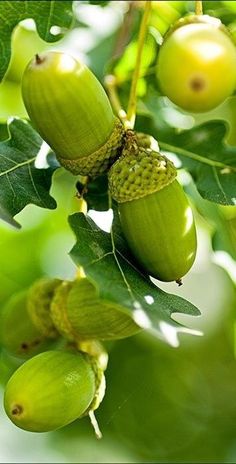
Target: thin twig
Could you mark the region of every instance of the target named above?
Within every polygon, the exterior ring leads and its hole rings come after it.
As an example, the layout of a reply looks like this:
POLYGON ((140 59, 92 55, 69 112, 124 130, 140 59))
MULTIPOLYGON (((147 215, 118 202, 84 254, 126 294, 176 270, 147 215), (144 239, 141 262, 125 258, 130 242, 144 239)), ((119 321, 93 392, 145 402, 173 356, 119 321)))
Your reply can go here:
POLYGON ((195 11, 196 15, 201 15, 203 14, 203 10, 202 1, 200 0, 196 0, 195 3, 195 11))
POLYGON ((142 57, 142 53, 145 41, 149 16, 151 9, 151 0, 146 0, 144 13, 143 16, 140 28, 138 40, 138 47, 136 61, 131 87, 129 100, 127 114, 128 121, 130 121, 131 128, 133 128, 135 123, 136 111, 137 86, 140 74, 141 61, 142 57))
POLYGON ((135 7, 135 3, 134 1, 130 1, 128 11, 125 13, 123 22, 119 31, 116 41, 112 56, 113 60, 121 56, 129 40, 130 32, 134 18, 135 7))
POLYGON ((128 123, 127 116, 127 115, 125 111, 122 107, 117 91, 116 81, 116 77, 114 75, 110 74, 105 77, 105 79, 104 83, 107 89, 110 101, 114 111, 123 123, 127 129, 130 128, 128 123))

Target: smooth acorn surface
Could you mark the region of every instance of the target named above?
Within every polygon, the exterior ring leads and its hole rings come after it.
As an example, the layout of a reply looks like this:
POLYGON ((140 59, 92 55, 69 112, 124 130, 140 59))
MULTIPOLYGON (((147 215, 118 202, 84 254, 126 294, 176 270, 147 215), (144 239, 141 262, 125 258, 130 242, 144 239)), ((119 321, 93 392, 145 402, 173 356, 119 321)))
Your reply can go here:
POLYGON ((159 52, 157 64, 157 76, 163 93, 174 103, 187 111, 196 112, 203 112, 208 111, 216 107, 234 92, 236 84, 236 48, 231 38, 227 33, 218 19, 203 16, 196 19, 192 22, 181 25, 168 34, 161 47, 159 52))
POLYGON ((177 171, 172 162, 165 156, 152 150, 138 146, 135 134, 130 133, 127 138, 127 144, 122 155, 113 165, 109 173, 109 187, 112 198, 117 201, 122 229, 129 246, 142 269, 151 276, 163 281, 176 281, 181 284, 181 279, 191 267, 194 261, 197 247, 195 226, 192 211, 184 191, 176 179, 177 171))
POLYGON ((102 299, 99 295, 94 285, 86 278, 82 278, 74 282, 65 283, 56 289, 54 297, 52 301, 51 308, 52 319, 59 332, 74 340, 83 340, 96 339, 100 340, 119 339, 133 335, 139 332, 141 329, 128 314, 126 314, 123 308, 117 304, 102 299))
POLYGON ((4 405, 7 414, 14 424, 23 429, 33 432, 45 432, 54 430, 70 423, 81 416, 89 407, 95 395, 95 375, 91 366, 85 356, 79 353, 74 354, 67 352, 51 351, 40 354, 29 360, 20 367, 13 375, 10 379, 6 387, 4 399, 4 405))
POLYGON ((119 209, 121 224, 129 246, 137 260, 148 274, 162 281, 179 281, 188 271, 191 267, 194 261, 196 253, 196 235, 194 221, 192 211, 187 198, 180 184, 176 180, 159 191, 139 199, 119 204, 119 209))
MULTIPOLYGON (((108 143, 117 125, 117 119, 114 115, 108 98, 102 86, 95 76, 85 65, 66 53, 49 51, 41 54, 31 61, 25 71, 22 81, 22 93, 24 102, 30 118, 43 138, 55 152, 61 162, 65 161, 69 170, 76 173, 74 161, 84 159, 88 162, 87 158, 95 153, 108 143)), ((104 153, 96 155, 93 164, 98 161, 107 162, 110 156, 107 149, 104 153)), ((114 143, 120 143, 119 132, 114 143)), ((89 169, 86 174, 81 172, 84 176, 90 174, 89 169)), ((123 125, 118 122, 119 127, 123 125)))
POLYGON ((27 291, 22 291, 12 296, 1 310, 0 315, 0 342, 3 347, 13 355, 26 358, 34 355, 49 348, 51 344, 34 325, 27 311, 27 291))

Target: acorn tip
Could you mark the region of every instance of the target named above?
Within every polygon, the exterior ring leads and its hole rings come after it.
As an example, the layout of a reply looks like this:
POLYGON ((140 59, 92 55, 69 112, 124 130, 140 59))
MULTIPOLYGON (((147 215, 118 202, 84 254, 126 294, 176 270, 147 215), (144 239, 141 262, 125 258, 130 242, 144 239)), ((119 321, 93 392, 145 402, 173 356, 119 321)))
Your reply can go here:
POLYGON ((18 405, 16 405, 12 408, 12 412, 11 410, 13 416, 19 416, 23 413, 23 409, 22 406, 17 404, 18 405))
POLYGON ((42 63, 44 61, 40 56, 39 54, 35 54, 35 61, 37 65, 38 63, 38 65, 42 63))

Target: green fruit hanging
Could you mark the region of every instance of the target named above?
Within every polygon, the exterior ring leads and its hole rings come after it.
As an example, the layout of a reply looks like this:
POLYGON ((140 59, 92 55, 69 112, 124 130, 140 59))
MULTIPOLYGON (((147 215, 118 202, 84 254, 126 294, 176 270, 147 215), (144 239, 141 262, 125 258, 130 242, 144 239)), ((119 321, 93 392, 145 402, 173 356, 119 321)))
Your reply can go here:
POLYGON ((124 129, 119 119, 114 116, 107 96, 102 86, 90 70, 83 64, 66 53, 50 51, 36 56, 29 64, 25 71, 22 82, 22 93, 24 102, 30 118, 42 137, 50 146, 54 150, 61 165, 73 173, 93 177, 103 173, 117 157, 123 142, 124 129))
POLYGON ((139 332, 141 329, 120 305, 107 301, 99 296, 98 292, 93 284, 86 278, 82 278, 72 282, 65 282, 57 288, 51 305, 51 315, 55 326, 60 333, 71 340, 85 340, 96 339, 100 340, 119 339, 133 335, 139 332))
POLYGON ((90 363, 88 356, 81 353, 75 353, 55 351, 50 351, 40 354, 27 361, 16 371, 10 379, 6 387, 4 401, 5 411, 14 424, 23 429, 33 432, 45 432, 57 429, 66 425, 85 414, 91 409, 96 394, 97 388, 96 371, 92 363, 90 363))
POLYGON ((51 344, 33 323, 28 313, 27 306, 27 301, 28 295, 27 291, 22 291, 12 296, 6 304, 1 310, 0 315, 0 343, 8 352, 16 356, 26 358, 34 355, 49 348, 51 344))
POLYGON ((184 191, 176 179, 177 172, 173 164, 164 156, 151 150, 140 147, 131 142, 122 155, 112 167, 109 173, 109 186, 112 197, 117 201, 122 229, 131 250, 143 270, 151 276, 163 281, 176 281, 181 284, 181 278, 186 274, 193 264, 196 253, 196 231, 192 211, 184 191))
POLYGON ((159 51, 157 66, 157 76, 162 92, 175 104, 188 111, 195 112, 203 112, 208 111, 216 107, 235 91, 236 83, 236 48, 230 35, 219 19, 204 15, 195 16, 195 15, 181 19, 167 35, 159 51))

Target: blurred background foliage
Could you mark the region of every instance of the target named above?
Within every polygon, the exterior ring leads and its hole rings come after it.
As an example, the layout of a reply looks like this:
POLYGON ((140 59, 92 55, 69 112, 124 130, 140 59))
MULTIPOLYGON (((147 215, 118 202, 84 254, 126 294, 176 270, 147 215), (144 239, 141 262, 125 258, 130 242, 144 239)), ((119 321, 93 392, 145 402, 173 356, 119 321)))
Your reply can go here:
MULTIPOLYGON (((96 441, 88 419, 80 420, 65 428, 49 434, 29 434, 12 426, 1 409, 0 430, 0 462, 196 462, 236 462, 236 405, 235 401, 236 383, 235 339, 236 273, 236 207, 221 207, 201 199, 188 175, 180 170, 179 177, 191 199, 197 220, 199 248, 196 263, 179 290, 174 284, 161 284, 163 289, 187 297, 202 310, 202 316, 197 318, 181 315, 177 319, 188 326, 203 331, 203 337, 181 336, 180 348, 174 349, 145 333, 120 342, 106 344, 110 357, 107 373, 107 393, 97 415, 104 437, 100 442, 96 441)), ((60 168, 54 175, 52 193, 58 204, 56 211, 45 211, 29 204, 16 218, 23 226, 19 232, 0 222, 0 301, 2 306, 13 293, 26 288, 38 277, 45 275, 68 279, 75 275, 75 266, 67 255, 75 241, 67 221, 68 215, 79 210, 80 205, 76 195, 75 178, 60 168)), ((117 76, 121 100, 126 104, 134 63, 138 28, 143 2, 133 2, 131 14, 127 16, 129 2, 74 1, 74 29, 52 47, 69 51, 84 60, 101 80, 112 70, 117 76), (121 37, 120 26, 128 18, 126 37, 121 37)), ((183 14, 194 9, 194 1, 154 1, 148 39, 144 52, 139 90, 137 127, 148 128, 153 117, 161 128, 188 129, 199 123, 214 119, 224 119, 230 125, 226 142, 236 146, 236 97, 232 97, 214 111, 197 116, 182 111, 160 95, 154 76, 156 54, 164 33, 183 14)), ((0 139, 7 138, 6 120, 11 116, 26 117, 20 94, 20 81, 24 67, 33 54, 50 46, 37 37, 33 21, 26 21, 13 32, 13 57, 4 81, 0 85, 0 139)), ((204 11, 221 18, 236 37, 236 1, 205 1, 204 11)), ((91 211, 91 215, 105 230, 109 219, 107 213, 91 211)), ((0 377, 6 380, 10 363, 1 352, 0 359, 0 377)))

